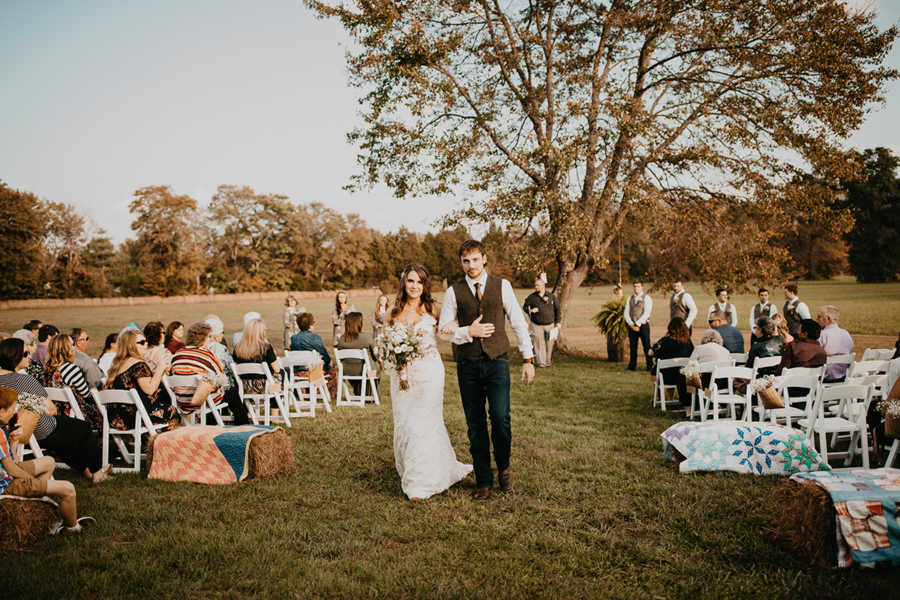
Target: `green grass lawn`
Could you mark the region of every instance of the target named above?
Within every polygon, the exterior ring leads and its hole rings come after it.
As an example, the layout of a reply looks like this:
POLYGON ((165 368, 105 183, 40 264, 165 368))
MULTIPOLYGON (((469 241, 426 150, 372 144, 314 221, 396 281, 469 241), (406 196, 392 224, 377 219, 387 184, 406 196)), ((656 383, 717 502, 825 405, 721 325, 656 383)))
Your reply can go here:
MULTIPOLYGON (((153 481, 122 474, 97 487, 77 478, 80 512, 95 516, 99 523, 80 537, 48 539, 21 553, 3 555, 4 597, 41 598, 199 597, 582 598, 744 598, 748 597, 887 598, 896 594, 900 573, 894 571, 828 570, 814 568, 772 538, 768 519, 771 492, 783 479, 731 474, 682 475, 663 459, 659 434, 678 417, 650 409, 648 376, 597 360, 561 358, 551 370, 540 370, 535 384, 527 389, 515 381, 512 394, 513 464, 517 474, 517 492, 477 504, 468 497, 474 486, 472 476, 446 493, 415 504, 403 496, 393 462, 390 398, 379 407, 341 408, 312 420, 296 420, 289 431, 298 459, 297 472, 279 479, 221 487, 153 481)), ((455 380, 455 366, 448 361, 444 417, 457 455, 468 461, 465 424, 455 380)))

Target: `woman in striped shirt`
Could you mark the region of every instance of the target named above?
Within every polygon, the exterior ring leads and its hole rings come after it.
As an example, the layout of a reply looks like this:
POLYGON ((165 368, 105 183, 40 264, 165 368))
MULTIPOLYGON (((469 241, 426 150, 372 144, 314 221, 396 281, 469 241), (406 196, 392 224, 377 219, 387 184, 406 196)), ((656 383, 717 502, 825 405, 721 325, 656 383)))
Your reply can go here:
MULTIPOLYGON (((166 394, 160 394, 162 378, 169 366, 165 359, 152 370, 145 360, 144 355, 148 344, 141 330, 128 328, 119 333, 116 353, 107 376, 106 389, 136 390, 152 422, 157 423, 167 422, 178 417, 166 394)), ((136 420, 136 407, 129 405, 110 404, 107 410, 111 426, 120 429, 128 429, 136 420)))
POLYGON ((219 403, 224 397, 228 382, 221 363, 215 355, 208 347, 214 340, 212 336, 212 328, 207 322, 196 322, 190 325, 184 338, 185 346, 176 352, 172 358, 171 375, 201 375, 201 384, 196 388, 185 388, 177 387, 173 389, 180 410, 187 413, 197 410, 208 397, 215 403, 219 403))
MULTIPOLYGON (((48 359, 45 366, 43 386, 61 388, 67 386, 71 389, 85 419, 96 432, 102 429, 102 418, 91 395, 90 387, 81 368, 75 364, 74 345, 69 335, 57 335, 50 343, 48 351, 48 359)), ((61 407, 64 412, 69 415, 69 407, 61 407)))

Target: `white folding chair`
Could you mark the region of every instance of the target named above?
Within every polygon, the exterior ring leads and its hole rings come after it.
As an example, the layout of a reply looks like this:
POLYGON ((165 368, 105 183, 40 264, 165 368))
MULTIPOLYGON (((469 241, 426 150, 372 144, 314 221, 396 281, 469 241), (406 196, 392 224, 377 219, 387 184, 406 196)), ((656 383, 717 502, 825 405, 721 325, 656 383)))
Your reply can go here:
POLYGON ((228 406, 224 398, 216 404, 209 395, 200 406, 191 411, 185 411, 178 402, 179 395, 175 393, 175 389, 183 390, 183 394, 190 390, 194 390, 198 385, 199 375, 163 375, 162 383, 183 423, 187 425, 200 424, 205 424, 207 414, 212 414, 218 426, 224 426, 224 419, 221 411, 228 406))
POLYGON ((270 425, 271 419, 271 409, 270 400, 274 400, 279 409, 281 417, 286 426, 291 427, 290 416, 283 392, 269 392, 270 386, 277 385, 267 363, 234 363, 233 369, 238 386, 238 391, 242 401, 247 405, 254 424, 258 424, 257 414, 263 414, 263 425, 270 425), (264 376, 265 380, 263 392, 257 393, 246 392, 242 377, 247 375, 264 376))
POLYGON ((293 367, 308 371, 308 375, 304 377, 292 374, 294 387, 297 391, 297 396, 299 400, 298 411, 307 406, 311 414, 302 416, 315 416, 315 410, 321 407, 328 413, 332 413, 331 398, 326 379, 326 375, 322 368, 323 363, 321 355, 314 351, 286 351, 284 359, 290 362, 293 367))
POLYGON ((894 349, 875 349, 867 348, 864 352, 861 361, 876 360, 891 360, 894 353, 894 349))
POLYGON ((732 367, 718 367, 713 370, 710 382, 712 414, 714 420, 718 420, 720 415, 720 404, 730 410, 731 419, 737 419, 736 410, 738 405, 744 408, 743 419, 749 419, 750 409, 750 400, 749 383, 753 377, 752 369, 745 367, 732 367), (747 389, 743 395, 736 393, 734 379, 744 379, 748 382, 747 389), (724 380, 724 387, 719 385, 719 382, 724 380))
POLYGON ((828 433, 851 433, 850 445, 847 452, 831 452, 831 454, 846 455, 845 466, 850 464, 856 451, 857 443, 862 456, 863 468, 869 469, 868 440, 866 422, 866 417, 871 398, 871 387, 866 385, 842 384, 828 387, 820 386, 817 396, 806 416, 798 421, 798 426, 805 430, 808 439, 815 443, 815 435, 818 434, 818 451, 827 464, 829 453, 827 439, 828 433), (825 409, 828 404, 836 401, 840 407, 836 416, 828 416, 825 409))
POLYGON ((756 394, 756 405, 753 410, 755 415, 759 415, 761 421, 769 421, 773 423, 784 421, 786 426, 792 427, 792 419, 800 419, 807 415, 809 408, 815 400, 818 392, 819 380, 816 375, 791 374, 776 377, 774 386, 784 404, 783 408, 766 409, 759 394, 756 394), (790 396, 789 389, 804 389, 807 393, 800 395, 790 396), (795 405, 800 403, 805 403, 803 409, 795 405))
POLYGON ((109 445, 111 438, 117 446, 126 462, 130 464, 131 468, 113 468, 117 472, 140 472, 141 446, 141 438, 143 434, 155 435, 159 431, 166 428, 167 424, 153 424, 136 390, 91 390, 94 399, 102 418, 103 423, 102 434, 102 463, 104 467, 109 464, 109 445), (135 422, 131 428, 123 430, 112 428, 108 417, 107 408, 111 404, 117 404, 135 406, 135 422), (132 441, 134 451, 129 451, 124 441, 130 437, 132 441))
POLYGON ((757 357, 754 361, 752 369, 752 379, 755 380, 759 377, 759 371, 776 367, 781 363, 781 356, 771 356, 769 357, 757 357))
MULTIPOLYGON (((657 379, 652 400, 653 407, 659 406, 662 411, 666 411, 667 404, 665 390, 669 389, 673 390, 677 390, 677 386, 674 384, 665 385, 662 373, 662 369, 675 368, 680 368, 686 366, 690 358, 683 358, 663 359, 657 360, 657 379)), ((673 397, 673 404, 680 402, 673 397)))
POLYGON ((784 376, 794 375, 803 376, 815 376, 820 383, 824 374, 824 366, 820 367, 792 367, 783 369, 781 375, 784 376))
MULTIPOLYGON (((700 421, 705 421, 709 407, 709 399, 702 387, 697 387, 692 395, 692 415, 699 415, 700 421)), ((700 371, 701 383, 705 373, 711 376, 712 372, 718 367, 723 367, 734 366, 732 359, 727 361, 716 361, 700 363, 700 371)))
POLYGON ((81 420, 85 420, 83 413, 72 391, 67 385, 61 388, 51 387, 45 388, 49 399, 55 403, 70 407, 71 417, 81 420))
POLYGON ((377 387, 375 380, 375 373, 370 363, 368 349, 335 349, 335 355, 338 366, 338 376, 337 397, 335 401, 335 406, 359 406, 363 407, 368 399, 372 398, 376 405, 380 405, 377 387), (350 376, 345 373, 344 360, 362 360, 362 374, 358 376, 350 376), (360 381, 360 394, 354 396, 351 381, 360 381))
POLYGON ((890 361, 886 360, 868 360, 851 363, 847 371, 845 379, 845 383, 856 383, 866 377, 877 375, 886 375, 889 369, 890 361))
POLYGON ((741 366, 745 365, 748 359, 748 353, 731 353, 731 358, 735 366, 741 366))

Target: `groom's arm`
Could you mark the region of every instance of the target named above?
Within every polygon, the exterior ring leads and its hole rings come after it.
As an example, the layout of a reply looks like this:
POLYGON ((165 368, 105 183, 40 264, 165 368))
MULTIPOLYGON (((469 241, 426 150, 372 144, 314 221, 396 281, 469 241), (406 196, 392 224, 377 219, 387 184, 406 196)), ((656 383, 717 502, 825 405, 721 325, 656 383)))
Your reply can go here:
POLYGON ((502 300, 504 309, 516 338, 518 347, 522 355, 523 359, 531 359, 534 355, 528 324, 521 309, 520 309, 511 284, 508 280, 503 279, 501 285, 502 300))
MULTIPOLYGON (((457 312, 457 304, 453 287, 448 287, 445 293, 439 318, 438 328, 438 332, 443 332, 452 322, 456 320, 457 312)), ((469 343, 474 340, 469 334, 468 327, 461 327, 457 326, 453 332, 451 343, 458 345, 469 343)))

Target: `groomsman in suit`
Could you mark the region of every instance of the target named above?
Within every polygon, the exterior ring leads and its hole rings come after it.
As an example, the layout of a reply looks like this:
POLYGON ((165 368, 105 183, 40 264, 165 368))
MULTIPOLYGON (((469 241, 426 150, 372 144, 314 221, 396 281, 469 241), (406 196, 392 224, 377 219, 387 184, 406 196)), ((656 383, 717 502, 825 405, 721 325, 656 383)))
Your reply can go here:
POLYGON ((778 313, 777 307, 769 301, 769 291, 765 288, 759 288, 758 293, 759 303, 753 306, 750 311, 749 320, 749 327, 751 331, 751 345, 755 341, 753 331, 759 318, 764 317, 771 318, 778 313))
POLYGON ((787 284, 784 289, 784 295, 786 300, 783 310, 783 314, 787 322, 788 328, 792 335, 797 336, 799 331, 802 320, 811 318, 811 314, 807 305, 798 298, 798 286, 795 284, 787 284))
POLYGON ((729 295, 727 289, 723 288, 719 288, 715 291, 717 302, 711 305, 708 310, 708 320, 714 311, 722 312, 725 316, 727 324, 737 328, 738 322, 738 318, 736 309, 733 304, 728 302, 729 295))
POLYGON ((651 362, 649 357, 650 343, 650 331, 649 320, 652 309, 652 300, 650 296, 643 293, 642 282, 636 280, 633 284, 633 294, 626 303, 624 311, 624 316, 628 329, 630 356, 628 370, 636 371, 638 338, 643 347, 647 371, 651 371, 651 362))
POLYGON ((697 307, 691 295, 685 291, 682 281, 676 281, 673 285, 673 293, 670 299, 670 320, 677 317, 683 319, 692 333, 692 324, 697 315, 698 311, 697 307))

